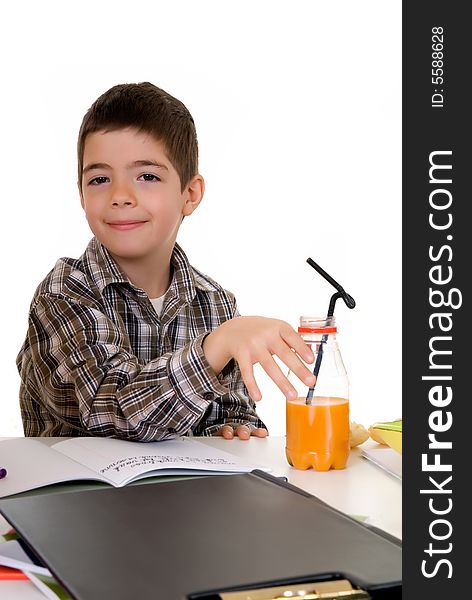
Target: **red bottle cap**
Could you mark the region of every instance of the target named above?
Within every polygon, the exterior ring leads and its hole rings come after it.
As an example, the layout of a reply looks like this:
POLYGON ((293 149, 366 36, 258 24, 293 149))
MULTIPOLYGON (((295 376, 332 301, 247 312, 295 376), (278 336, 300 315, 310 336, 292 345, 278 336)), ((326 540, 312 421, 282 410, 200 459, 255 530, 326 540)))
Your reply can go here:
POLYGON ((336 333, 338 328, 334 327, 313 327, 315 328, 307 327, 298 327, 298 332, 301 333, 319 333, 323 334, 336 333))

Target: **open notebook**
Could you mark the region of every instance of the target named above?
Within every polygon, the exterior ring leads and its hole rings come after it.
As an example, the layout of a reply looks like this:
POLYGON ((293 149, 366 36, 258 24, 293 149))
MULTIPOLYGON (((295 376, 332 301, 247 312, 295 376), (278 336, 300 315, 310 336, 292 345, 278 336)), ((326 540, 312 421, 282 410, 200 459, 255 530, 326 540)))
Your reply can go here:
POLYGON ((167 441, 142 443, 107 438, 77 437, 58 442, 48 446, 37 440, 29 438, 14 438, 0 441, 0 456, 8 474, 0 483, 0 498, 14 494, 62 482, 81 481, 93 481, 100 482, 116 487, 121 487, 140 479, 158 476, 175 475, 203 475, 241 473, 249 472, 257 468, 266 471, 270 469, 255 463, 250 463, 228 452, 213 448, 193 438, 183 437, 167 441))

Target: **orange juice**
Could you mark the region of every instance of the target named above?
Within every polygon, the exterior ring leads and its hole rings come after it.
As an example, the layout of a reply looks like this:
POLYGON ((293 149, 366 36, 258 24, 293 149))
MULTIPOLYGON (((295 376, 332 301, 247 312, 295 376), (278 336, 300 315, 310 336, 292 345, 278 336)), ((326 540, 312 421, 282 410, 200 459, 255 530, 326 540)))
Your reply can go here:
POLYGON ((350 449, 349 436, 349 403, 347 399, 335 397, 320 397, 314 396, 311 405, 306 405, 306 398, 298 398, 293 401, 286 401, 286 454, 289 464, 298 469, 306 470, 311 467, 319 471, 326 471, 330 469, 343 469, 346 464, 350 449))

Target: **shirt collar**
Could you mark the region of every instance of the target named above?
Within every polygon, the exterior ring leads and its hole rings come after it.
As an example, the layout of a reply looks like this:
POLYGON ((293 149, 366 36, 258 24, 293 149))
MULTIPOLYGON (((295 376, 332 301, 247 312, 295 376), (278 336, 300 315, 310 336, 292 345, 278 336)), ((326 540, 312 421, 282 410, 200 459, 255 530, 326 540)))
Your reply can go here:
MULTIPOLYGON (((85 267, 100 292, 103 293, 106 287, 113 284, 119 284, 128 286, 139 295, 146 294, 143 290, 133 285, 129 279, 122 271, 106 247, 101 244, 95 236, 89 243, 83 256, 85 267)), ((169 294, 190 303, 196 295, 196 284, 194 274, 187 257, 181 247, 176 242, 171 258, 171 262, 173 269, 172 281, 166 293, 166 298, 169 294)))
POLYGON ((101 294, 107 286, 111 284, 127 284, 133 287, 126 275, 121 270, 106 248, 94 237, 89 243, 83 256, 84 265, 89 274, 99 290, 101 294))
POLYGON ((173 253, 171 259, 171 263, 173 267, 173 274, 170 286, 166 294, 172 293, 176 297, 180 297, 187 302, 191 302, 195 296, 196 292, 195 285, 195 277, 187 257, 181 247, 175 242, 173 253))

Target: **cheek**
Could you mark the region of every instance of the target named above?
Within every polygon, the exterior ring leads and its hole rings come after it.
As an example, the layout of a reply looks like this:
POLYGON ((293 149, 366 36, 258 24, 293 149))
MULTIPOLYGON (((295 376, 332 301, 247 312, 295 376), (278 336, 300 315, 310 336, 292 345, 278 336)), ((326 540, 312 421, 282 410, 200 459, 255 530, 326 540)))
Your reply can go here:
POLYGON ((83 207, 86 219, 89 224, 90 228, 95 232, 96 227, 99 225, 102 220, 100 213, 96 206, 94 206, 89 203, 84 203, 83 207))
POLYGON ((151 210, 154 215, 156 219, 160 224, 170 226, 176 219, 180 218, 180 214, 178 202, 176 198, 173 197, 168 200, 155 203, 151 210))
POLYGON ((85 199, 83 198, 81 203, 84 210, 87 215, 89 215, 98 214, 100 205, 100 203, 96 201, 93 201, 93 198, 87 197, 85 199))

